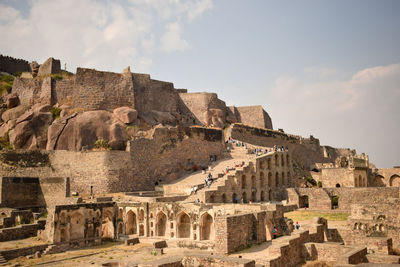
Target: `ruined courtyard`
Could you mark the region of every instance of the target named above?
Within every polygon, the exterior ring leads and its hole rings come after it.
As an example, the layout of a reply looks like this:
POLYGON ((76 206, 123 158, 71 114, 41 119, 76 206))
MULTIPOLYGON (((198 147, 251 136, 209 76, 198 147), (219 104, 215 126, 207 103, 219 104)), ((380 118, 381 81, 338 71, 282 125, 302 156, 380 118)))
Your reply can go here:
POLYGON ((80 67, 73 73, 61 69, 60 60, 50 58, 41 64, 0 55, 0 73, 4 87, 1 97, 0 154, 0 264, 16 266, 244 266, 387 266, 400 264, 400 166, 386 169, 376 168, 367 155, 350 148, 336 148, 320 144, 319 138, 294 135, 273 127, 272 119, 262 106, 229 106, 214 93, 196 92, 174 87, 174 83, 154 80, 150 75, 132 72, 129 66, 119 74, 80 67))

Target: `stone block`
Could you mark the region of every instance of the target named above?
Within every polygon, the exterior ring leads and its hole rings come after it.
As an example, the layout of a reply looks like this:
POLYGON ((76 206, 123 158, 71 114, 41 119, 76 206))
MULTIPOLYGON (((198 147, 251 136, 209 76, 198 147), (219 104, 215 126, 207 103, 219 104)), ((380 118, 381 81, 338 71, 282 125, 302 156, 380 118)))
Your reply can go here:
POLYGON ((153 243, 154 248, 163 248, 167 247, 167 244, 165 240, 161 240, 163 241, 157 241, 153 243))

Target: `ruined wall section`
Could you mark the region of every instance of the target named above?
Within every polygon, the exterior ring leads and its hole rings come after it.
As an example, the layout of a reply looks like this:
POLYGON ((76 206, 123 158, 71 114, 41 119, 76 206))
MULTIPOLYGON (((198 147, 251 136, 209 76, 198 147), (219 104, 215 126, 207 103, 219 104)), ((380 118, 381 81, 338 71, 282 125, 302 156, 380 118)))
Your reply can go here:
POLYGON ((0 54, 0 72, 6 72, 10 74, 14 75, 19 72, 25 72, 25 71, 29 72, 30 70, 29 62, 25 60, 21 59, 17 59, 9 56, 5 56, 0 54))
POLYGON ((134 73, 133 75, 134 93, 135 99, 133 107, 139 112, 148 112, 152 110, 155 110, 163 112, 177 112, 178 108, 178 94, 174 87, 173 83, 155 80, 151 79, 149 74, 144 74, 134 73))
POLYGON ((196 122, 204 125, 206 122, 205 113, 210 109, 219 109, 226 113, 226 103, 218 98, 217 94, 213 93, 208 93, 202 92, 200 93, 179 93, 180 100, 181 98, 179 109, 183 114, 192 114, 196 120, 196 122))
POLYGON ((272 122, 271 118, 270 117, 267 112, 265 112, 262 106, 245 106, 241 107, 236 107, 236 108, 238 115, 238 121, 246 125, 248 125, 254 127, 262 128, 273 129, 272 122))
POLYGON ((38 205, 38 196, 40 191, 38 178, 28 177, 1 177, 1 206, 6 207, 18 207, 34 206, 38 205))
POLYGON ((171 182, 184 174, 186 170, 192 168, 187 164, 190 162, 198 166, 203 164, 207 165, 210 155, 216 155, 220 157, 224 150, 223 135, 221 130, 211 129, 196 127, 179 127, 177 128, 156 128, 153 135, 152 139, 146 139, 144 138, 132 141, 128 145, 130 151, 133 167, 129 170, 129 174, 133 176, 134 181, 129 187, 125 187, 125 191, 130 190, 152 190, 156 181, 162 178, 164 182, 171 182))
POLYGON ((102 109, 111 111, 117 107, 126 106, 132 107, 134 104, 133 79, 130 73, 121 74, 109 72, 104 72, 91 69, 77 68, 75 86, 73 94, 73 108, 81 108, 85 110, 97 110, 102 109))
POLYGON ((41 90, 44 79, 31 79, 19 78, 15 78, 13 83, 12 92, 12 93, 16 93, 18 94, 21 105, 28 105, 26 106, 32 105, 36 103, 38 98, 41 94, 41 90))
POLYGON ((75 81, 75 76, 70 77, 72 78, 64 78, 60 80, 58 80, 52 79, 52 87, 53 89, 51 95, 52 99, 54 103, 59 103, 60 105, 64 104, 68 104, 71 105, 72 103, 72 96, 74 91, 75 81))

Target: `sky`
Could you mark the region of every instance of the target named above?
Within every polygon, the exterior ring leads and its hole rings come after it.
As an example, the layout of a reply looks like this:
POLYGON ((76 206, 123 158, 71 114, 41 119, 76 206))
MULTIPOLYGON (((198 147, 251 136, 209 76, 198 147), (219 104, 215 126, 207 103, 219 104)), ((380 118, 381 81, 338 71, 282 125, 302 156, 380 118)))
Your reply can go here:
POLYGON ((378 167, 400 166, 400 1, 396 0, 274 0, 133 0, 129 1, 59 0, 0 0, 0 53, 41 63, 49 57, 59 58, 69 71, 75 72, 77 66, 116 72, 120 72, 129 65, 133 72, 150 73, 153 79, 173 82, 176 88, 186 88, 191 92, 207 91, 214 92, 230 106, 262 105, 271 117, 275 129, 282 128, 288 133, 319 138, 321 144, 344 148, 354 148, 369 155, 370 161, 378 167))

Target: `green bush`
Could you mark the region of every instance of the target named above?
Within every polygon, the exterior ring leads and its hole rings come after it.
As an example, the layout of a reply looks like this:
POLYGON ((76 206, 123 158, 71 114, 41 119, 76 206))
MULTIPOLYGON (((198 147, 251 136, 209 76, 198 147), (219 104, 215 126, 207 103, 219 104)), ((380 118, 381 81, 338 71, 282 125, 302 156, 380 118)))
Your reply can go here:
POLYGON ((62 74, 52 74, 51 77, 52 78, 56 80, 62 80, 63 78, 62 74))
POLYGON ((111 150, 111 146, 109 145, 108 141, 103 139, 101 139, 97 140, 94 144, 94 148, 100 150, 111 150))
POLYGON ((322 188, 322 182, 320 181, 318 181, 318 187, 321 188, 322 188))
POLYGON ((1 137, 0 138, 0 150, 11 150, 13 149, 13 145, 10 143, 8 131, 1 137))
POLYGON ((315 185, 316 187, 317 183, 312 177, 307 177, 307 182, 311 183, 314 187, 315 185))
POLYGON ((10 93, 11 91, 14 79, 14 77, 9 75, 0 75, 0 94, 3 94, 5 92, 10 93))
POLYGON ((52 114, 54 119, 56 119, 60 117, 60 114, 62 110, 61 109, 57 107, 53 107, 50 111, 52 114))

